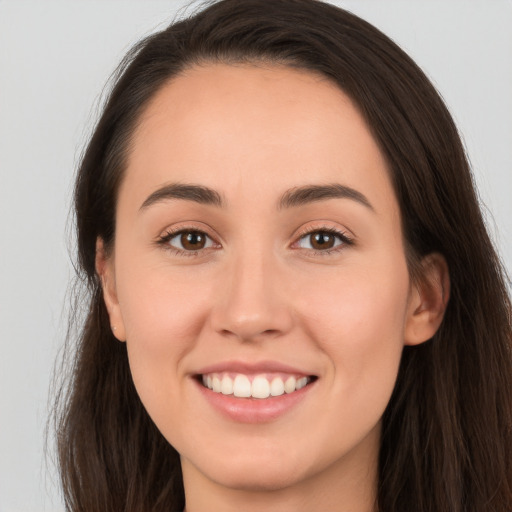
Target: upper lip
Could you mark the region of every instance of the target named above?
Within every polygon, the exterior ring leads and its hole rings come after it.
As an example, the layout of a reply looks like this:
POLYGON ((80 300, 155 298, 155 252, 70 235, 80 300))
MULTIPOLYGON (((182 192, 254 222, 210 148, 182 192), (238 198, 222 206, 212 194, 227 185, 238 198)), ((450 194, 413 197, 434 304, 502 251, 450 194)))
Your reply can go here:
POLYGON ((207 374, 228 372, 245 374, 268 373, 284 373, 296 375, 309 376, 313 375, 312 373, 296 367, 276 361, 245 362, 241 361, 232 360, 213 364, 203 367, 195 373, 201 375, 207 374))

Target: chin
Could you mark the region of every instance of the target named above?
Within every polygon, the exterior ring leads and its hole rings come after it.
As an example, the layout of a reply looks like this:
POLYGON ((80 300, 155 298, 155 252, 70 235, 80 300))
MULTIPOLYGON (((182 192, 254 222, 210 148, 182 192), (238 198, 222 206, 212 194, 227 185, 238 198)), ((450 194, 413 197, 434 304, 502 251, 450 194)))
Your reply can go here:
POLYGON ((270 447, 266 450, 255 446, 255 450, 223 450, 214 454, 210 453, 203 453, 193 464, 207 479, 221 486, 237 490, 249 492, 276 491, 287 488, 305 479, 312 468, 300 461, 297 452, 284 453, 270 447))
POLYGON ((301 481, 305 476, 298 472, 296 468, 292 467, 286 467, 274 461, 263 468, 257 464, 244 463, 241 468, 237 466, 219 465, 213 474, 206 475, 212 480, 225 487, 246 492, 262 492, 277 491, 291 487, 301 481))

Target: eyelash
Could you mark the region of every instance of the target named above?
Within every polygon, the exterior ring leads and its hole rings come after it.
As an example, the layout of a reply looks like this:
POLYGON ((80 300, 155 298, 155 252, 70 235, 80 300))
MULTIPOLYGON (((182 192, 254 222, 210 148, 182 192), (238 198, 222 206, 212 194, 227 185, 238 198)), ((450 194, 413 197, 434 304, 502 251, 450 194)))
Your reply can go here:
POLYGON ((174 230, 170 230, 166 232, 162 235, 156 240, 157 245, 162 246, 173 254, 178 256, 191 257, 199 255, 200 252, 211 248, 206 248, 195 250, 185 250, 177 248, 169 244, 172 239, 180 235, 187 233, 196 233, 204 236, 215 244, 217 244, 210 235, 203 230, 192 227, 185 227, 174 230))
MULTIPOLYGON (((333 253, 339 252, 345 248, 354 244, 353 239, 343 232, 334 228, 325 226, 326 227, 317 227, 305 230, 298 235, 297 240, 292 244, 294 245, 307 237, 317 233, 331 234, 342 242, 333 248, 322 250, 304 249, 316 256, 327 256, 333 253)), ((192 257, 199 255, 201 252, 212 248, 210 247, 194 250, 185 250, 177 248, 169 244, 172 239, 185 233, 196 233, 205 236, 215 244, 219 244, 211 237, 205 231, 191 227, 192 228, 180 228, 176 230, 172 230, 168 231, 159 237, 156 242, 158 246, 164 246, 165 249, 170 251, 177 256, 192 257)))
POLYGON ((332 235, 340 240, 340 244, 332 248, 323 250, 305 249, 315 256, 324 257, 344 250, 346 247, 354 244, 354 240, 344 232, 332 227, 324 226, 317 227, 307 229, 300 233, 294 245, 305 238, 314 234, 319 233, 332 235))

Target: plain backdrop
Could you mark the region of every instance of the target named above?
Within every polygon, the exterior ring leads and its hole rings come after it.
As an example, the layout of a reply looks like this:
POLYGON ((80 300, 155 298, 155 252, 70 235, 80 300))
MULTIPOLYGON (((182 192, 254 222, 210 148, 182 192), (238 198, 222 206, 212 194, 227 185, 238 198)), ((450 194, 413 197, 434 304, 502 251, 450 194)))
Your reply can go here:
MULTIPOLYGON (((73 175, 79 156, 96 119, 105 82, 127 49, 143 36, 165 26, 186 2, 169 0, 53 1, 0 0, 0 512, 63 511, 51 458, 51 447, 44 461, 44 429, 48 414, 48 392, 54 362, 65 337, 67 300, 66 292, 72 272, 65 228, 69 210, 73 175)), ((446 101, 462 133, 473 167, 489 228, 510 273, 512 261, 512 0, 354 0, 336 2, 375 24, 402 46, 426 71, 446 101)))

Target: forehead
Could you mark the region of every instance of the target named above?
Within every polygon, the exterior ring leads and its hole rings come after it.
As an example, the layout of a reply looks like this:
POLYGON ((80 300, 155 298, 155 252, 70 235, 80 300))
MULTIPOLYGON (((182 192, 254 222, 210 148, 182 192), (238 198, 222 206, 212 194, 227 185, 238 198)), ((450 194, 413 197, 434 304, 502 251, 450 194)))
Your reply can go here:
POLYGON ((306 71, 281 66, 208 64, 187 69, 162 87, 146 107, 134 133, 125 181, 122 186, 141 197, 168 182, 193 182, 213 188, 234 199, 258 190, 259 195, 279 195, 283 190, 302 185, 339 182, 360 189, 374 198, 372 202, 394 201, 385 160, 358 110, 344 92, 326 77, 306 71))

